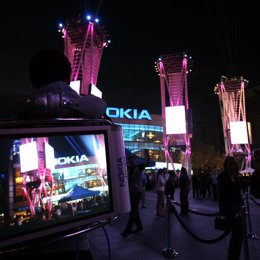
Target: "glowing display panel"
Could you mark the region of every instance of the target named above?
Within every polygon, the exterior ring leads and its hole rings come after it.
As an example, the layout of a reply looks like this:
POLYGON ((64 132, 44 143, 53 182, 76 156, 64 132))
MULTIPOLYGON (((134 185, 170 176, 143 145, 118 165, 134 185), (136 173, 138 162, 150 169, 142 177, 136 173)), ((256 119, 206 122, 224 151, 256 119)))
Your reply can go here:
POLYGON ((20 157, 20 169, 21 173, 22 173, 34 170, 38 168, 38 162, 37 149, 37 145, 35 141, 32 141, 32 142, 21 144, 19 148, 20 148, 20 153, 19 151, 20 157))
POLYGON ((94 95, 100 98, 102 98, 102 92, 93 84, 91 84, 90 87, 90 94, 94 95))
POLYGON ((166 122, 166 134, 185 134, 186 132, 186 124, 185 111, 185 107, 183 106, 171 106, 165 108, 166 122))
POLYGON ((236 122, 230 122, 230 127, 231 143, 234 144, 248 144, 247 126, 246 122, 244 121, 238 121, 236 122))
POLYGON ((80 94, 80 80, 76 80, 78 81, 71 81, 70 83, 70 87, 74 90, 79 94, 80 94))
POLYGON ((54 148, 47 143, 44 143, 45 161, 45 167, 48 169, 53 170, 51 171, 55 170, 55 157, 54 148))

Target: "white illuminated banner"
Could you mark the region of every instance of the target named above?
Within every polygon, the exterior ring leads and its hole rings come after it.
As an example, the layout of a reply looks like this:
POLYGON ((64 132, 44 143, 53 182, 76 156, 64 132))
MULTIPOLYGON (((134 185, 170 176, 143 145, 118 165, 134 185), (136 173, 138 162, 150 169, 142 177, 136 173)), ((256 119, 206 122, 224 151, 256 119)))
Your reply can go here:
POLYGON ((32 142, 20 145, 20 165, 21 173, 23 173, 29 171, 38 169, 38 156, 37 145, 35 141, 32 142))
POLYGON ((74 90, 79 94, 80 94, 80 80, 76 80, 78 81, 71 81, 70 83, 70 87, 74 90))
POLYGON ((55 163, 54 148, 47 143, 44 143, 45 153, 45 166, 47 169, 54 170, 55 168, 55 163))
POLYGON ((230 127, 231 143, 234 144, 248 144, 247 126, 247 123, 244 121, 238 121, 236 122, 230 122, 230 127))
POLYGON ((90 87, 90 94, 94 95, 100 98, 102 98, 102 92, 93 84, 91 84, 90 87))
MULTIPOLYGON (((155 168, 158 169, 163 168, 167 168, 167 163, 165 162, 155 162, 155 168)), ((182 164, 178 163, 173 163, 174 165, 175 170, 181 170, 182 164)), ((172 164, 170 162, 168 165, 168 170, 173 170, 172 164)))
POLYGON ((186 132, 186 126, 185 107, 183 106, 171 106, 165 108, 166 122, 166 134, 185 134, 186 132))

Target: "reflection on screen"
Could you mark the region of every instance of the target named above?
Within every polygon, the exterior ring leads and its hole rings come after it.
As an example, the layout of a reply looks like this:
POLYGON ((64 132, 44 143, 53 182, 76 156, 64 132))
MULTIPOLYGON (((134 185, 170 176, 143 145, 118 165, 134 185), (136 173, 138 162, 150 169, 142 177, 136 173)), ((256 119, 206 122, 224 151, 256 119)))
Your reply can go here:
POLYGON ((17 235, 41 229, 103 214, 112 210, 112 204, 109 198, 109 183, 107 161, 107 152, 105 138, 105 134, 92 134, 82 135, 69 135, 43 136, 16 138, 0 139, 0 239, 10 238, 17 235))

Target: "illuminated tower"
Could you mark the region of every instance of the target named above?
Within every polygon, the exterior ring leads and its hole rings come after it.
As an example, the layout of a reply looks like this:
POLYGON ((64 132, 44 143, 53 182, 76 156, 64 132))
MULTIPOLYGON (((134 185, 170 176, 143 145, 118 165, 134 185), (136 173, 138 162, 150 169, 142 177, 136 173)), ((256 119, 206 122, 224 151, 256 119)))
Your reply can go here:
POLYGON ((187 74, 191 71, 192 59, 184 53, 178 53, 180 54, 166 55, 162 55, 156 62, 156 69, 159 74, 160 78, 161 97, 163 132, 165 155, 167 161, 171 162, 174 168, 172 157, 170 154, 170 150, 180 149, 183 154, 182 165, 186 167, 189 173, 190 171, 190 155, 191 121, 191 116, 188 99, 188 93, 187 74))
POLYGON ((64 53, 68 58, 72 66, 71 81, 80 83, 80 93, 84 95, 88 95, 90 90, 89 89, 92 84, 96 87, 100 63, 104 47, 108 47, 109 40, 107 40, 107 35, 103 28, 98 24, 99 20, 97 18, 93 19, 90 15, 85 18, 78 17, 77 19, 73 19, 67 22, 65 26, 61 24, 59 26, 64 38, 64 53))
POLYGON ((241 170, 244 168, 250 167, 251 163, 251 153, 248 136, 250 128, 249 124, 246 120, 245 93, 245 89, 248 83, 249 82, 242 77, 229 79, 223 76, 222 75, 220 83, 216 85, 214 90, 217 95, 218 93, 223 128, 225 148, 226 155, 231 155, 235 156, 241 160, 241 170))
POLYGON ((54 149, 49 144, 47 137, 38 137, 36 138, 22 138, 20 148, 20 162, 21 174, 23 177, 23 184, 22 189, 30 210, 31 216, 34 216, 36 208, 41 206, 42 210, 48 210, 48 218, 51 218, 52 205, 53 187, 53 180, 52 171, 54 168, 54 149), (28 161, 28 154, 30 154, 30 157, 28 161))

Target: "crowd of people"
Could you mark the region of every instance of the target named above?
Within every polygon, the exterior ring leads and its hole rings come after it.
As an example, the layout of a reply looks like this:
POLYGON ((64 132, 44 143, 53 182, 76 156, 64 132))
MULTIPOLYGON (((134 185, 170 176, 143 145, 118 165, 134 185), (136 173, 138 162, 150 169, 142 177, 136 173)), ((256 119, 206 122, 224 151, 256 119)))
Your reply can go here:
MULTIPOLYGON (((176 188, 180 189, 179 196, 176 200, 180 202, 180 216, 189 215, 189 192, 192 191, 193 198, 204 199, 208 198, 217 201, 219 206, 219 214, 226 217, 229 221, 231 234, 228 249, 227 260, 239 260, 241 254, 242 244, 245 237, 245 228, 243 222, 243 211, 245 208, 242 194, 245 192, 256 198, 260 198, 260 150, 254 151, 254 158, 256 165, 255 170, 251 176, 240 174, 238 163, 235 157, 231 156, 227 156, 224 161, 223 170, 219 172, 211 171, 207 169, 201 170, 194 170, 192 175, 188 174, 187 170, 184 166, 180 170, 167 170, 167 168, 162 168, 152 172, 145 172, 144 168, 140 169, 140 176, 142 176, 143 192, 150 190, 154 190, 157 195, 157 199, 155 207, 155 212, 158 217, 165 217, 165 203, 167 199, 175 199, 175 192, 176 188)), ((139 212, 136 224, 138 232, 143 230, 143 226, 138 226, 141 222, 139 212)), ((138 210, 140 204, 135 204, 134 210, 138 210)), ((127 236, 132 232, 129 228, 127 236)), ((130 213, 130 219, 132 214, 133 208, 130 213)), ((124 232, 122 236, 126 237, 124 232)), ((130 171, 130 176, 132 175, 130 171)))

